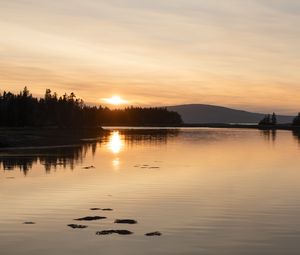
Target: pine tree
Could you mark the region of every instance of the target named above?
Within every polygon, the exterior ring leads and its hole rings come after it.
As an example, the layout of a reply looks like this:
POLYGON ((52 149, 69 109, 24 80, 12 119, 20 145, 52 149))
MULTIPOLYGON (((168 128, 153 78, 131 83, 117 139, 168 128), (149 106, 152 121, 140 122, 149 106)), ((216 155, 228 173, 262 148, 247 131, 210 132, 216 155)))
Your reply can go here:
POLYGON ((276 125, 277 123, 277 118, 275 113, 272 114, 271 123, 272 125, 276 125))
POLYGON ((300 126, 300 113, 299 111, 298 116, 295 117, 293 121, 293 125, 296 126, 300 126))

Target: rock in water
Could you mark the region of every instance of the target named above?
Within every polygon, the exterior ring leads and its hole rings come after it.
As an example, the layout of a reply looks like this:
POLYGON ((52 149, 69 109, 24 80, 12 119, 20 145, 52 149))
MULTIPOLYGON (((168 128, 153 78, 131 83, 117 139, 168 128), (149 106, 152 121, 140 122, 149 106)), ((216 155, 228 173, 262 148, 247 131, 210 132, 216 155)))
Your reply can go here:
POLYGON ((37 223, 33 222, 27 221, 28 222, 23 222, 23 224, 32 225, 37 223))
POLYGON ((96 210, 109 211, 113 211, 113 209, 109 208, 102 208, 104 209, 100 208, 90 208, 90 210, 96 210))
POLYGON ((161 236, 162 234, 160 232, 156 231, 154 232, 150 232, 145 234, 145 236, 161 236))
POLYGON ((108 235, 116 233, 116 234, 123 235, 129 235, 134 233, 128 230, 104 230, 102 231, 98 231, 97 230, 96 235, 108 235))
POLYGON ((73 224, 69 224, 68 227, 73 228, 86 228, 89 226, 83 225, 73 224))
POLYGON ((98 216, 86 216, 88 217, 84 217, 75 219, 73 220, 84 221, 91 221, 105 219, 108 217, 98 216))
POLYGON ((113 211, 113 209, 109 208, 103 208, 102 211, 113 211))
POLYGON ((137 221, 132 219, 116 219, 114 223, 121 224, 137 224, 137 221))
POLYGON ((83 167, 83 169, 89 169, 96 168, 92 165, 90 166, 83 167))

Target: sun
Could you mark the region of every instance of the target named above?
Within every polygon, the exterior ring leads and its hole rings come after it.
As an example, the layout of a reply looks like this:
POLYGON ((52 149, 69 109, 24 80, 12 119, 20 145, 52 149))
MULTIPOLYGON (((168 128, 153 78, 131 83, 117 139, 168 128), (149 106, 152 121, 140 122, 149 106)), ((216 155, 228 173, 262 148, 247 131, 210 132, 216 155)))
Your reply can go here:
POLYGON ((114 105, 119 105, 128 103, 127 102, 127 101, 123 99, 119 96, 117 95, 115 95, 110 98, 104 98, 103 100, 107 103, 114 105))

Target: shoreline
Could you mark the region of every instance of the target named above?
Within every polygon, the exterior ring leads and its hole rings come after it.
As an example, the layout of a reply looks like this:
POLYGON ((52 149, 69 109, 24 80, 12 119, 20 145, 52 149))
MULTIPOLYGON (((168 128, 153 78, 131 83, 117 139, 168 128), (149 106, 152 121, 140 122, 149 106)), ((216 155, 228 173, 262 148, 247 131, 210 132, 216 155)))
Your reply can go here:
POLYGON ((75 144, 83 144, 88 142, 87 140, 92 138, 96 138, 107 132, 103 128, 99 127, 91 128, 68 128, 46 127, 42 127, 38 128, 34 127, 26 127, 22 128, 18 127, 0 127, 0 148, 3 149, 15 147, 30 147, 59 146, 63 146, 75 144))
POLYGON ((248 129, 267 130, 281 130, 300 131, 300 126, 294 126, 290 124, 286 124, 268 125, 248 124, 229 124, 221 123, 218 123, 214 124, 185 124, 181 126, 186 127, 198 127, 217 128, 228 128, 239 129, 237 128, 244 129, 248 129))
POLYGON ((296 131, 300 131, 300 126, 294 126, 290 124, 265 125, 251 124, 237 124, 215 123, 203 123, 199 124, 195 123, 196 124, 191 123, 191 124, 168 125, 147 125, 143 126, 139 125, 115 125, 103 126, 104 129, 109 128, 120 128, 124 129, 129 128, 127 129, 134 128, 144 129, 151 128, 161 128, 165 129, 170 128, 218 128, 247 129, 268 130, 285 130, 296 131))

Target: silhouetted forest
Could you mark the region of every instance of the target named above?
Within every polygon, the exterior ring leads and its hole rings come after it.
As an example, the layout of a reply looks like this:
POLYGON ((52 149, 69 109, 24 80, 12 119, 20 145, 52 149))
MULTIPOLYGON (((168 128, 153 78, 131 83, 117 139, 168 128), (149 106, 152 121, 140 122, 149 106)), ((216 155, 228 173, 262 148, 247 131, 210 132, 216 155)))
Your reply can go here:
MULTIPOLYGON (((273 115, 269 114, 265 115, 265 117, 258 123, 260 127, 261 126, 276 126, 278 124, 277 119, 277 117, 275 113, 271 114, 273 115)), ((291 123, 286 123, 290 126, 293 126, 298 129, 300 126, 300 113, 298 113, 298 114, 294 119, 292 123, 292 125, 289 124, 291 123)))
POLYGON ((277 118, 275 113, 271 114, 273 115, 270 114, 266 115, 259 123, 259 125, 276 125, 277 123, 277 118))
POLYGON ((112 110, 106 107, 98 106, 89 106, 84 104, 83 100, 77 98, 74 93, 64 95, 59 97, 56 93, 52 93, 48 88, 43 98, 34 98, 26 87, 19 94, 15 94, 10 92, 6 92, 0 93, 0 126, 5 127, 38 127, 42 126, 71 127, 92 127, 108 125, 132 125, 136 126, 157 125, 163 126, 181 124, 182 122, 181 116, 175 112, 169 111, 165 108, 153 108, 131 107, 123 109, 112 110))
POLYGON ((293 121, 293 125, 296 126, 300 126, 300 113, 297 114, 299 115, 295 117, 293 121))

